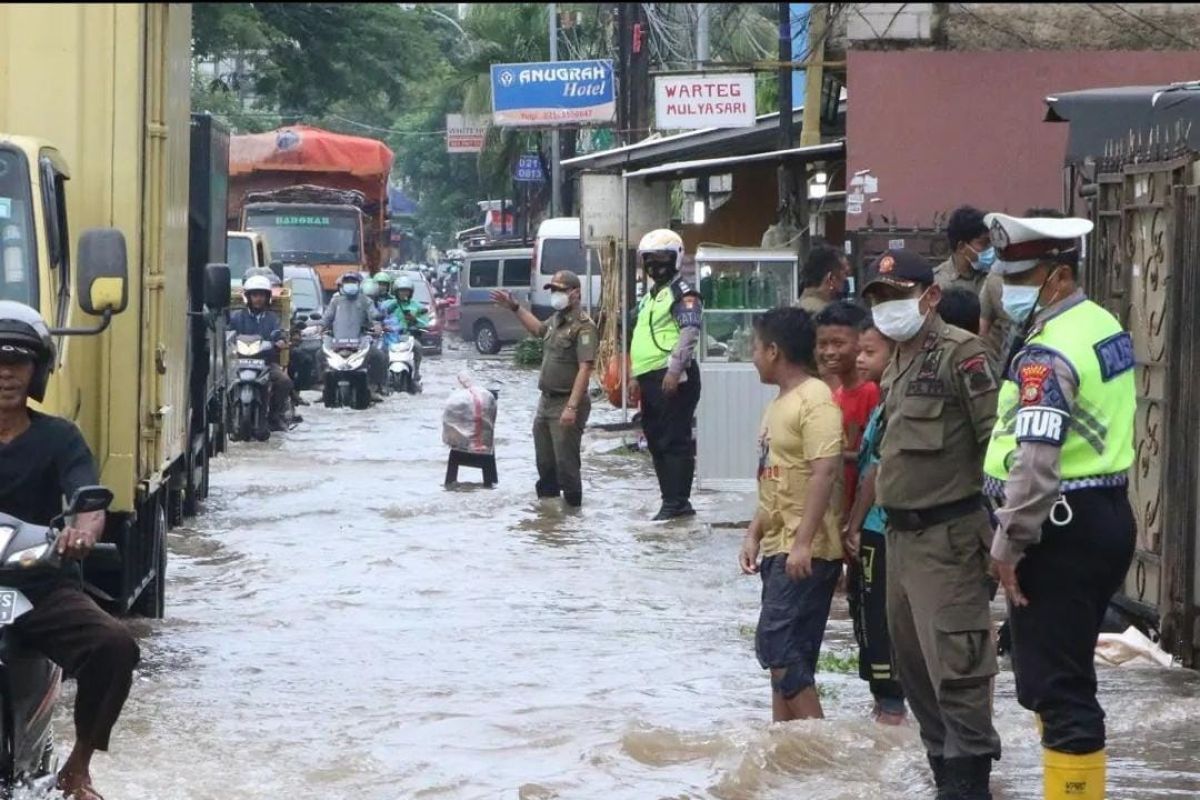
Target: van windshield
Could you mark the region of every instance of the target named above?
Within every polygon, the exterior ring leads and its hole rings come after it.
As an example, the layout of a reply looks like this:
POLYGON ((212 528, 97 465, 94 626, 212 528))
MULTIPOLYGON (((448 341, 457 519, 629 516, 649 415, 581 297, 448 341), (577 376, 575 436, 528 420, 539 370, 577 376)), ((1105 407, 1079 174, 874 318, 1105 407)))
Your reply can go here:
POLYGON ((0 273, 0 299, 16 301, 34 308, 38 308, 38 294, 36 260, 36 247, 27 161, 20 151, 0 147, 0 253, 2 257, 0 273))
MULTIPOLYGON (((587 256, 580 240, 576 238, 543 239, 540 258, 539 271, 544 275, 551 275, 560 270, 569 270, 579 275, 585 275, 587 271, 587 256)), ((600 262, 597 254, 593 249, 592 258, 592 270, 594 275, 600 275, 600 262)))

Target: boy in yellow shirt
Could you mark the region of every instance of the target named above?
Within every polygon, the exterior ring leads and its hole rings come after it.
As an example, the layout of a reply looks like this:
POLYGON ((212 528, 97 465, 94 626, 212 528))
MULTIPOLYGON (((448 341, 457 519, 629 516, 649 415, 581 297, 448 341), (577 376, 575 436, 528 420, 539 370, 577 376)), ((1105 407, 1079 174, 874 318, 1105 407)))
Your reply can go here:
POLYGON ((815 671, 835 588, 842 569, 839 508, 841 495, 843 448, 842 415, 827 385, 818 376, 814 356, 816 333, 811 316, 796 307, 770 310, 755 321, 754 362, 763 383, 779 386, 779 395, 765 410, 759 439, 758 508, 739 554, 740 567, 745 574, 759 573, 762 580, 762 608, 756 636, 756 654, 761 666, 771 672, 773 720, 778 721, 824 717, 815 686, 815 671))

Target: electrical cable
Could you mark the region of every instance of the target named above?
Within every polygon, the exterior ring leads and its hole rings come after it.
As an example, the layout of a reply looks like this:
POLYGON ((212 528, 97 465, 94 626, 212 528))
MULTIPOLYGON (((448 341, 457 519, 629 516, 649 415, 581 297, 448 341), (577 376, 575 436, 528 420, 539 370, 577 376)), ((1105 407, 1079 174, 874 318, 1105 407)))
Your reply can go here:
POLYGON ((1186 46, 1191 49, 1197 49, 1196 45, 1165 29, 1147 19, 1141 15, 1129 10, 1124 5, 1117 3, 1112 4, 1119 10, 1139 21, 1149 28, 1165 35, 1186 46))

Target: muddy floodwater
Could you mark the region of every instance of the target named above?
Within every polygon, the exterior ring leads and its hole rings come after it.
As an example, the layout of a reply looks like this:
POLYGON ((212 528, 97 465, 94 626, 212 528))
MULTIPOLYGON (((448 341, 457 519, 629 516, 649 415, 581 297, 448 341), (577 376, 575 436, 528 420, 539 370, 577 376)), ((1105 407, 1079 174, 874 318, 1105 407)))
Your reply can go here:
MULTIPOLYGON (((393 397, 366 412, 304 407, 305 424, 264 444, 235 445, 216 463, 205 513, 171 535, 167 619, 136 624, 144 659, 109 754, 95 760, 97 786, 111 800, 389 800, 403 798, 603 798, 840 799, 933 797, 915 728, 882 728, 869 721, 870 695, 853 670, 853 640, 843 597, 836 600, 819 681, 829 720, 771 726, 768 682, 752 655, 760 584, 735 567, 741 531, 706 524, 737 502, 729 495, 700 492, 698 520, 662 527, 646 524, 659 500, 648 458, 622 453, 585 455, 585 508, 577 514, 535 499, 530 425, 536 400, 534 373, 448 351, 443 359, 425 359, 425 394, 393 397), (441 409, 457 372, 464 367, 500 387, 498 431, 499 487, 443 489, 446 450, 441 443, 441 409)), ((1101 672, 1102 700, 1109 713, 1109 798, 1200 798, 1200 678, 1184 670, 1110 669, 1101 672)), ((997 719, 1005 750, 992 782, 997 800, 1040 797, 1040 753, 1032 716, 1017 705, 1010 671, 997 681, 997 719)), ((58 737, 70 733, 69 701, 59 711, 58 737)))

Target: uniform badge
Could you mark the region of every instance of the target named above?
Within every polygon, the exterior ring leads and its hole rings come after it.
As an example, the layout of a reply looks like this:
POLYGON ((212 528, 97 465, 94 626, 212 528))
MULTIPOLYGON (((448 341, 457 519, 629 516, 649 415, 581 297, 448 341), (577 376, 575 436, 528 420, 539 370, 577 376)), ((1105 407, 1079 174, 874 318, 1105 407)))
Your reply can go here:
POLYGON ((692 309, 696 307, 698 303, 696 297, 693 295, 687 295, 683 297, 681 302, 685 309, 692 309))
POLYGON ((958 364, 958 369, 964 376, 968 395, 974 397, 996 389, 998 384, 990 364, 985 354, 978 354, 964 360, 958 364))
POLYGON ((587 331, 583 331, 579 336, 579 344, 585 347, 589 347, 591 344, 591 334, 587 331))
POLYGON ((1032 362, 1021 365, 1018 371, 1018 384, 1020 388, 1020 401, 1023 406, 1039 405, 1044 398, 1046 385, 1052 374, 1053 370, 1050 364, 1039 362, 1032 362))
POLYGON ((885 255, 880 261, 878 270, 879 274, 889 274, 894 270, 895 262, 894 258, 890 255, 885 255))

